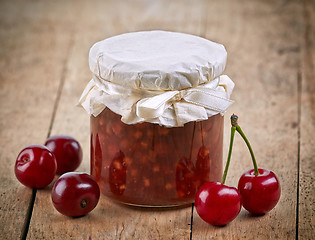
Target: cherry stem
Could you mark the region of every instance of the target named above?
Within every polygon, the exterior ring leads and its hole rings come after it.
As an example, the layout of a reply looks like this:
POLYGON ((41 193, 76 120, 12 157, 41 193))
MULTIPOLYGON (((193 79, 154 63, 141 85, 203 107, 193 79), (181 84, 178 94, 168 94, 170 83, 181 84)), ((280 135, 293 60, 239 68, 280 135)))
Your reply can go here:
MULTIPOLYGON (((226 179, 229 166, 232 152, 234 137, 236 128, 232 123, 231 132, 230 143, 228 156, 224 172, 222 179, 222 184, 224 184, 226 179)), ((232 122, 232 117, 231 120, 232 122)))
POLYGON ((87 200, 86 199, 82 199, 80 203, 81 208, 83 208, 84 209, 87 205, 87 200))
POLYGON ((248 140, 242 130, 238 124, 238 118, 237 116, 233 114, 231 117, 231 122, 233 127, 234 126, 236 127, 236 131, 241 135, 247 146, 249 150, 251 155, 254 168, 254 173, 255 175, 259 175, 259 173, 256 160, 252 149, 250 144, 248 140), (233 117, 233 121, 232 119, 233 117))

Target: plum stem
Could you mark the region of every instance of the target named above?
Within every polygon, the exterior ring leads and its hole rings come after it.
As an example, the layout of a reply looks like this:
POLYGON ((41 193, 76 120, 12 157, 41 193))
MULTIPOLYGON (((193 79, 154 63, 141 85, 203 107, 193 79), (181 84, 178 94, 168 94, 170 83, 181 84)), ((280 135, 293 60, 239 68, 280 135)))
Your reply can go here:
POLYGON ((233 114, 231 117, 231 122, 232 126, 235 126, 237 132, 241 135, 247 146, 250 152, 254 168, 254 173, 255 175, 259 175, 259 173, 256 160, 252 149, 250 144, 248 140, 242 130, 238 124, 238 118, 237 116, 233 114), (233 121, 232 119, 233 117, 233 121))
MULTIPOLYGON (((229 166, 232 152, 234 137, 236 128, 232 123, 231 132, 230 143, 228 156, 224 172, 222 179, 222 184, 224 184, 226 179, 229 166)), ((231 123, 232 121, 232 116, 231 118, 231 123)))

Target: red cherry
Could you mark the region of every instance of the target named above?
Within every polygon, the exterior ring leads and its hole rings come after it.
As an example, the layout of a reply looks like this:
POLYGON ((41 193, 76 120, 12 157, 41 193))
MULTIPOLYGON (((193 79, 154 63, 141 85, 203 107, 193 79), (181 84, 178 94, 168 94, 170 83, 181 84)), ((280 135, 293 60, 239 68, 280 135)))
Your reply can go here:
POLYGON ((95 208, 99 200, 100 194, 100 190, 98 185, 91 176, 85 173, 77 172, 68 172, 59 177, 57 181, 54 184, 52 190, 52 201, 56 209, 61 213, 67 216, 76 217, 85 215, 91 211, 95 208))
POLYGON ((42 145, 30 145, 23 149, 19 154, 16 160, 15 167, 15 174, 18 180, 23 184, 28 187, 33 188, 43 188, 50 184, 53 180, 56 172, 57 166, 56 160, 54 155, 50 151, 48 148, 42 145))
POLYGON ((82 150, 80 145, 77 140, 70 136, 64 135, 56 135, 51 137, 50 137, 46 140, 45 144, 51 151, 55 155, 57 162, 57 174, 60 175, 66 172, 68 172, 76 170, 80 164, 82 160, 82 150))
POLYGON ((245 172, 241 177, 238 184, 238 189, 241 195, 243 205, 245 209, 254 214, 263 214, 268 212, 274 208, 278 202, 281 194, 281 190, 279 182, 276 176, 272 171, 266 169, 258 168, 259 175, 255 175, 255 170, 251 169, 245 172))
POLYGON ((242 130, 238 124, 238 117, 234 113, 231 117, 232 131, 233 132, 237 131, 241 135, 245 142, 248 148, 251 155, 254 168, 249 170, 242 175, 239 181, 238 185, 238 189, 241 195, 244 208, 250 212, 254 214, 263 214, 269 211, 275 207, 280 198, 281 190, 279 182, 276 176, 273 172, 266 169, 258 168, 254 153, 248 140, 242 130))
POLYGON ((217 182, 205 182, 199 189, 196 195, 195 200, 195 205, 197 212, 202 219, 208 223, 212 225, 219 226, 225 225, 231 221, 236 218, 241 209, 241 198, 239 193, 237 189, 233 187, 229 187, 221 183, 217 182))

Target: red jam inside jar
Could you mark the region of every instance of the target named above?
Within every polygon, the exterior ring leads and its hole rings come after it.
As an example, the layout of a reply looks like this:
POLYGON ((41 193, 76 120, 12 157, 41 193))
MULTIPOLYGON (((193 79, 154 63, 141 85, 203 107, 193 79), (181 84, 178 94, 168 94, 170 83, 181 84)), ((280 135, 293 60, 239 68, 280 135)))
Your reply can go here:
POLYGON ((124 124, 118 115, 106 108, 98 117, 91 116, 91 174, 97 181, 104 195, 125 204, 144 206, 175 206, 193 203, 195 194, 199 186, 207 181, 220 181, 222 176, 223 125, 223 116, 217 114, 204 121, 186 123, 183 127, 168 128, 151 123, 143 123, 131 125, 124 124))

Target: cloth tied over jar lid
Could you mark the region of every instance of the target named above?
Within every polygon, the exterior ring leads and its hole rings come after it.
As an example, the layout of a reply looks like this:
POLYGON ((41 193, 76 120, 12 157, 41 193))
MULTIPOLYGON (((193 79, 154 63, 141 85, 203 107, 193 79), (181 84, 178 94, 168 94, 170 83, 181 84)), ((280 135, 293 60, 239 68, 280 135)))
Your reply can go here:
POLYGON ((233 102, 230 98, 234 85, 233 81, 226 75, 222 75, 226 62, 227 54, 223 45, 208 40, 197 36, 181 33, 161 31, 143 31, 123 34, 109 38, 94 44, 90 50, 89 59, 89 65, 93 75, 92 80, 88 83, 81 96, 79 102, 90 115, 97 116, 107 107, 112 111, 122 116, 121 120, 127 124, 132 124, 144 122, 156 123, 168 127, 174 127, 183 126, 186 122, 205 120, 216 114, 223 114, 233 102))

